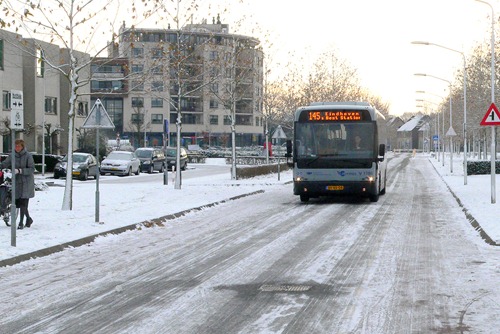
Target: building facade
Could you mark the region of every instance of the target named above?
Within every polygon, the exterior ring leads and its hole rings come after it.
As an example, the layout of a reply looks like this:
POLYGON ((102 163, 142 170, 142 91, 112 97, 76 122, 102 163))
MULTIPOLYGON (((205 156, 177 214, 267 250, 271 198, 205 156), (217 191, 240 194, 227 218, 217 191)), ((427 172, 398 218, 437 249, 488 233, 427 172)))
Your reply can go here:
POLYGON ((228 34, 228 25, 217 23, 189 25, 180 30, 158 30, 121 27, 119 43, 111 45, 110 58, 96 59, 92 66, 92 102, 99 98, 114 122, 117 137, 128 139, 135 147, 173 145, 177 139, 177 123, 181 124, 181 144, 185 146, 192 144, 203 146, 230 146, 232 126, 236 127, 236 146, 258 145, 263 143, 262 99, 263 67, 263 54, 259 47, 259 41, 250 37, 228 34))
MULTIPOLYGON (((69 73, 67 66, 70 53, 68 49, 62 49, 56 45, 33 39, 25 39, 20 35, 0 30, 0 83, 2 91, 2 107, 0 127, 2 153, 10 152, 12 148, 10 128, 10 90, 19 90, 23 91, 23 102, 24 130, 16 132, 16 138, 22 138, 26 143, 28 150, 33 152, 42 153, 44 149, 46 154, 62 155, 67 152, 68 146, 69 101, 71 93, 71 85, 66 75, 52 66, 58 66, 64 73, 69 73)), ((78 94, 77 109, 75 117, 75 129, 79 129, 88 114, 88 107, 90 100, 90 86, 86 84, 78 88, 78 94)), ((90 56, 84 53, 73 51, 76 56, 82 64, 88 63, 78 74, 85 79, 90 77, 90 56)), ((73 149, 78 149, 78 132, 76 130, 73 136, 73 149)))
MULTIPOLYGON (((85 138, 90 138, 92 131, 81 128, 96 100, 101 100, 116 129, 102 131, 102 135, 110 139, 127 139, 134 147, 175 145, 180 124, 181 145, 220 146, 231 147, 231 134, 234 129, 237 146, 263 145, 264 139, 262 105, 263 95, 263 53, 259 46, 259 41, 251 37, 229 34, 229 26, 215 21, 213 24, 191 24, 179 30, 173 29, 160 30, 128 28, 124 25, 120 29, 118 43, 109 45, 109 58, 94 58, 82 52, 73 51, 73 55, 83 68, 79 73, 79 83, 74 120, 73 151, 85 147, 85 138)), ((69 113, 72 88, 68 78, 70 50, 35 39, 25 39, 20 35, 0 30, 0 83, 2 91, 2 110, 0 116, 0 144, 4 153, 11 151, 10 118, 10 90, 22 90, 24 98, 24 130, 16 132, 16 138, 24 138, 30 151, 64 155, 68 149, 69 113)))

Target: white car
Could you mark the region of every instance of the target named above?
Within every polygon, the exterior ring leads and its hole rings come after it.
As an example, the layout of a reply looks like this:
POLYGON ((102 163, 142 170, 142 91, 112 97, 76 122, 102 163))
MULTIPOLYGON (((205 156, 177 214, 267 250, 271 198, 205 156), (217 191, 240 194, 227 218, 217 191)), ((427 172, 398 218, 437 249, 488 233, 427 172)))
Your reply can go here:
POLYGON ((124 151, 113 151, 101 162, 100 171, 100 175, 110 174, 115 175, 122 175, 122 176, 135 174, 139 176, 140 170, 140 161, 134 152, 124 151))

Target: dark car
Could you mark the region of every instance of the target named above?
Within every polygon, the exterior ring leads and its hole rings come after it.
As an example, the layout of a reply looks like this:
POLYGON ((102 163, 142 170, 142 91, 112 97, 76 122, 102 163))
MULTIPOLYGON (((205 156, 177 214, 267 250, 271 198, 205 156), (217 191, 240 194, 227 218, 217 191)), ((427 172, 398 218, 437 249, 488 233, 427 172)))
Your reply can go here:
MULTIPOLYGON (((73 155, 73 164, 72 175, 83 181, 87 180, 89 176, 96 178, 98 170, 97 167, 97 161, 95 157, 91 154, 87 153, 79 153, 75 152, 73 155)), ((66 155, 62 160, 55 165, 54 170, 54 178, 58 179, 61 177, 66 177, 67 169, 67 164, 68 158, 66 155)))
MULTIPOLYGON (((176 162, 177 148, 175 147, 167 147, 166 150, 166 157, 167 165, 168 169, 172 170, 174 166, 175 168, 176 162)), ((180 166, 181 170, 186 170, 188 157, 187 152, 185 148, 181 147, 180 150, 180 166)))
POLYGON ((153 173, 155 170, 163 173, 165 166, 165 155, 162 149, 156 148, 138 148, 135 152, 141 163, 140 170, 141 168, 141 172, 153 173))

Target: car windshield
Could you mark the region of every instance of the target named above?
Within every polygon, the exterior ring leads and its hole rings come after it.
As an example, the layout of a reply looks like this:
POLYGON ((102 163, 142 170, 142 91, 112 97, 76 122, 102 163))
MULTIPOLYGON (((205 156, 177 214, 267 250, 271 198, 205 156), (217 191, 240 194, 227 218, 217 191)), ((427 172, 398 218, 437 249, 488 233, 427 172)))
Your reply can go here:
MULTIPOLYGON (((76 163, 81 163, 86 161, 87 157, 86 155, 77 154, 73 154, 73 162, 76 163)), ((67 162, 68 159, 67 154, 63 159, 62 161, 65 162, 67 162)))
POLYGON ((107 159, 116 160, 130 160, 131 158, 131 154, 127 152, 112 152, 108 155, 107 159))
POLYGON ((170 149, 167 149, 166 151, 166 155, 169 157, 175 157, 176 155, 177 150, 174 148, 170 149))
POLYGON ((137 150, 136 153, 137 157, 140 158, 151 158, 153 151, 151 150, 137 150))

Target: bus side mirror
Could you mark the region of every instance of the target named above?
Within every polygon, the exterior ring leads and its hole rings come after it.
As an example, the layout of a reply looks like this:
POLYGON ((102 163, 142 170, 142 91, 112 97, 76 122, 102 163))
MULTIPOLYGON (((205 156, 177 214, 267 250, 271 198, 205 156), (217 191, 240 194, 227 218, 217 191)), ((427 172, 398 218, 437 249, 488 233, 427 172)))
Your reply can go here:
POLYGON ((378 159, 381 161, 385 160, 384 159, 385 153, 385 144, 380 144, 379 147, 379 151, 378 155, 382 157, 378 159))
POLYGON ((292 142, 291 140, 287 140, 286 143, 286 157, 291 157, 292 155, 292 142))

